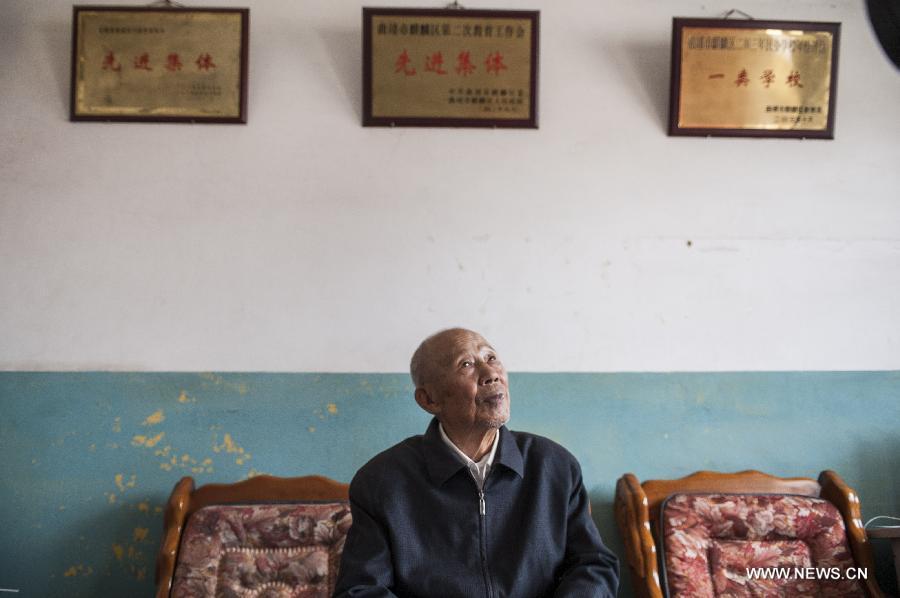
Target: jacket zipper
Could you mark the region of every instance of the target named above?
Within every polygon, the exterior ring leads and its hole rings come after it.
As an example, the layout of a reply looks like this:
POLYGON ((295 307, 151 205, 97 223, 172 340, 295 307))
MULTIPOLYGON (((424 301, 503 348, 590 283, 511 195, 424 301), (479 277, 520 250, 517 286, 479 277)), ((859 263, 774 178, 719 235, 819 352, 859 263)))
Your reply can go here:
MULTIPOLYGON (((493 598, 493 594, 487 560, 486 539, 486 505, 483 485, 480 489, 474 475, 470 470, 470 473, 478 491, 479 503, 479 518, 480 540, 481 559, 483 576, 488 598, 493 598)), ((487 483, 485 478, 484 483, 487 483)))

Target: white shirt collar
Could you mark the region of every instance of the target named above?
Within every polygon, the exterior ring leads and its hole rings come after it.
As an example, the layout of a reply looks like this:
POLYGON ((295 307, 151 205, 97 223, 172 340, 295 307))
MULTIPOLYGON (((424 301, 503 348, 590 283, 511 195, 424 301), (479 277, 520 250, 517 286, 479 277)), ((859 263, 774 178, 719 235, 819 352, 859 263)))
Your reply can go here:
POLYGON ((439 421, 439 429, 440 435, 445 444, 449 446, 467 467, 473 476, 480 490, 481 489, 493 463, 499 442, 499 430, 496 431, 494 440, 491 449, 480 461, 476 462, 469 457, 457 447, 447 435, 441 423, 439 421))

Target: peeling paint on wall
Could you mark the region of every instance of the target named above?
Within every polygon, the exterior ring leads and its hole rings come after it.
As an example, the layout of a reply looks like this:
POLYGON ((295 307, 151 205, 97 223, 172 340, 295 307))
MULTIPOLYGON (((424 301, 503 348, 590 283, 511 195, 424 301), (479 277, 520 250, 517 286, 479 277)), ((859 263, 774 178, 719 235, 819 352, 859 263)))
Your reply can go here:
POLYGON ((147 426, 155 425, 162 422, 166 419, 162 410, 158 410, 149 416, 144 420, 142 425, 147 426))
POLYGON ((89 566, 85 567, 82 563, 77 565, 74 565, 68 568, 63 574, 64 577, 86 576, 90 576, 93 572, 93 568, 89 566))
POLYGON ((222 444, 214 444, 212 450, 217 453, 224 452, 238 455, 235 459, 235 464, 242 465, 252 457, 249 453, 245 452, 244 448, 235 443, 230 434, 225 432, 222 444))
POLYGON ((235 382, 227 380, 225 377, 212 373, 204 373, 199 374, 200 378, 210 383, 214 386, 218 386, 230 391, 235 392, 241 395, 246 395, 249 390, 248 384, 244 382, 235 382))

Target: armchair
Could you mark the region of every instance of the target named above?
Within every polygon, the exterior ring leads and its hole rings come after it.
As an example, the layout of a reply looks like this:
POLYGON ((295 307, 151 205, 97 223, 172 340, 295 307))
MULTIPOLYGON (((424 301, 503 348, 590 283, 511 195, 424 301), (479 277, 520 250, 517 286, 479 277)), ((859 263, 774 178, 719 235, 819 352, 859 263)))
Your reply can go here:
POLYGON ((883 594, 876 583, 871 548, 862 525, 858 496, 834 471, 823 471, 817 481, 807 478, 778 478, 754 470, 731 474, 703 471, 675 480, 652 480, 641 483, 633 474, 627 473, 616 482, 615 517, 623 539, 635 595, 639 598, 690 596, 814 595, 881 598, 883 594), (827 568, 841 572, 842 579, 806 580, 797 578, 760 580, 748 579, 747 567, 827 568), (842 573, 849 567, 863 568, 869 573, 867 579, 852 580, 842 573))
POLYGON ((332 595, 345 538, 351 523, 347 485, 319 476, 288 478, 259 476, 234 484, 208 484, 195 489, 192 477, 184 477, 174 487, 164 514, 164 532, 156 567, 157 598, 180 598, 256 596, 262 598, 326 598, 332 595))

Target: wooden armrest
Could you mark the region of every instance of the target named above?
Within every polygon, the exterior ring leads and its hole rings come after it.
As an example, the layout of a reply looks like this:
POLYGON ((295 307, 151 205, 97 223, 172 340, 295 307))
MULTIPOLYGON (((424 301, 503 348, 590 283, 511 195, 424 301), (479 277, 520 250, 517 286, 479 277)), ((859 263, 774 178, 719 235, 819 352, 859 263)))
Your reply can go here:
POLYGON ((884 596, 875 580, 875 566, 871 546, 863 525, 859 498, 855 491, 845 483, 837 473, 831 470, 826 470, 820 473, 818 480, 821 487, 821 497, 833 504, 842 514, 846 528, 848 541, 856 565, 867 570, 868 578, 863 583, 868 593, 871 598, 880 598, 884 596))
POLYGON ((194 489, 194 481, 192 477, 183 477, 175 486, 166 507, 164 518, 164 536, 162 540, 160 551, 157 558, 155 579, 157 587, 156 598, 169 598, 181 533, 188 515, 190 505, 191 495, 194 489))
POLYGON ((658 572, 656 547, 651 532, 647 498, 635 475, 627 473, 617 481, 615 501, 615 516, 625 547, 627 563, 635 575, 640 578, 641 583, 635 583, 634 592, 640 598, 662 598, 663 594, 660 585, 658 572))

